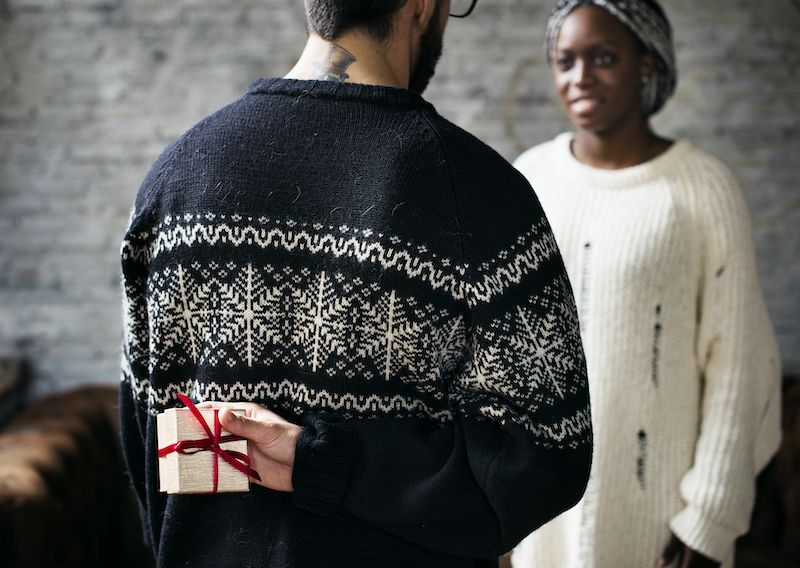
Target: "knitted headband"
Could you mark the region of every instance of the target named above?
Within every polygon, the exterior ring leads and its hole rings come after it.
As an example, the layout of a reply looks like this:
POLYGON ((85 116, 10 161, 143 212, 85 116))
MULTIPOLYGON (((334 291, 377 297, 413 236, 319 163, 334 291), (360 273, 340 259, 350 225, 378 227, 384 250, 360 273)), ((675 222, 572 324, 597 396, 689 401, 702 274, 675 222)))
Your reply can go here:
POLYGON ((654 75, 643 89, 643 107, 645 114, 649 116, 658 112, 673 93, 677 83, 677 72, 670 24, 664 12, 655 0, 560 0, 548 20, 546 32, 545 46, 548 62, 552 65, 556 52, 556 41, 565 20, 572 11, 583 5, 594 5, 607 11, 633 32, 655 58, 656 68, 654 75))

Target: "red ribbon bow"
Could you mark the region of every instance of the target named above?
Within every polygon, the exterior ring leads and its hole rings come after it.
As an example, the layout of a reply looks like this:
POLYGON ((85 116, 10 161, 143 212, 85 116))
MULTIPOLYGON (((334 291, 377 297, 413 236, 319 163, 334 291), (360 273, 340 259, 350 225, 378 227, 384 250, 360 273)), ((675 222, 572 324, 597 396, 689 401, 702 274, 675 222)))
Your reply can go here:
POLYGON ((218 409, 214 409, 214 432, 212 432, 199 410, 187 396, 177 393, 177 398, 186 405, 196 419, 202 426, 206 432, 208 438, 197 440, 184 440, 158 449, 158 457, 164 457, 171 453, 190 454, 200 451, 212 451, 215 455, 213 466, 213 493, 217 493, 219 476, 219 457, 224 460, 239 471, 259 481, 261 480, 258 472, 249 467, 251 461, 248 455, 231 450, 221 449, 220 444, 233 441, 246 440, 242 437, 231 435, 221 436, 222 428, 218 418, 218 409))

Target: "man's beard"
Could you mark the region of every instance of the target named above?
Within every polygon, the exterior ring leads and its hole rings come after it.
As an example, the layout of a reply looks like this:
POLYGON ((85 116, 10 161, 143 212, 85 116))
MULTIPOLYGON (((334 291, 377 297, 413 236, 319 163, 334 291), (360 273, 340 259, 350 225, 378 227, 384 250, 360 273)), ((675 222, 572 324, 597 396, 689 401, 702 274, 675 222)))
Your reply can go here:
POLYGON ((441 2, 438 2, 436 10, 431 18, 427 29, 421 37, 419 51, 413 68, 410 76, 408 89, 413 92, 419 94, 423 93, 434 74, 436 65, 442 53, 443 43, 443 30, 439 29, 440 21, 439 13, 441 9, 441 2))

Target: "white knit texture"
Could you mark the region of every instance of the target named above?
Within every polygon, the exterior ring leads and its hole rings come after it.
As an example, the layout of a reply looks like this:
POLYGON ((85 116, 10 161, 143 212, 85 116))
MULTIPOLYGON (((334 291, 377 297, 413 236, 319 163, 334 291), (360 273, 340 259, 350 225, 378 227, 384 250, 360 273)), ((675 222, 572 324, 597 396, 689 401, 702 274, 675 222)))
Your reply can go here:
POLYGON ((514 164, 531 182, 552 225, 575 292, 588 367, 595 440, 591 482, 581 503, 523 540, 511 559, 515 568, 586 568, 653 566, 673 531, 688 546, 732 566, 734 539, 747 531, 754 497, 754 478, 777 449, 780 437, 780 360, 758 280, 748 208, 734 177, 722 163, 681 139, 657 159, 623 170, 600 170, 578 162, 570 152, 570 133, 525 152, 514 164))

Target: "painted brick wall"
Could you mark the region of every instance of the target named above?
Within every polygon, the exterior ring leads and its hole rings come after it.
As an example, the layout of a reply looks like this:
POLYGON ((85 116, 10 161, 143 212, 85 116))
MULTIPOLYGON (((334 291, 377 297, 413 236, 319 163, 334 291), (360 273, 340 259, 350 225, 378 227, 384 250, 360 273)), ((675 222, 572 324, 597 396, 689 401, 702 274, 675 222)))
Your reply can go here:
MULTIPOLYGON (((299 0, 0 0, 0 353, 22 351, 33 360, 35 395, 85 382, 116 382, 120 333, 117 249, 138 184, 161 148, 201 118, 238 96, 256 77, 282 74, 292 66, 304 43, 304 18, 299 0)), ((675 26, 682 83, 674 99, 655 123, 663 134, 686 137, 729 163, 741 180, 753 210, 761 275, 787 369, 800 373, 800 193, 796 179, 800 147, 800 72, 800 4, 795 0, 663 0, 675 26)), ((541 49, 544 22, 551 3, 543 0, 481 0, 472 18, 450 21, 440 70, 427 95, 441 113, 481 137, 510 160, 527 147, 569 128, 554 100, 541 49)))

